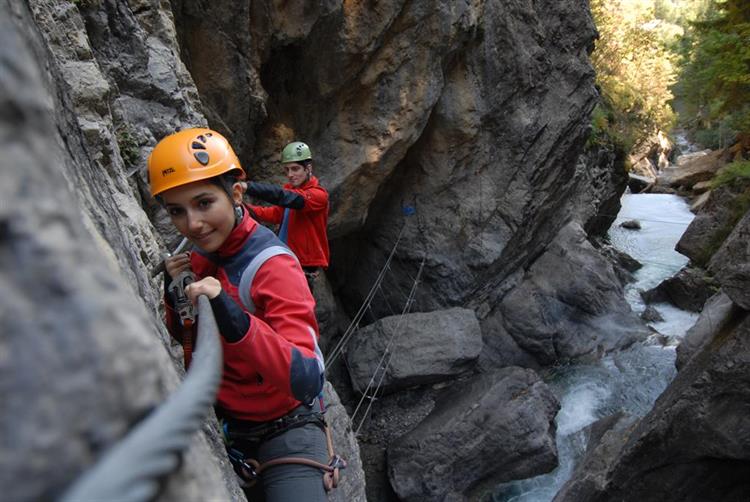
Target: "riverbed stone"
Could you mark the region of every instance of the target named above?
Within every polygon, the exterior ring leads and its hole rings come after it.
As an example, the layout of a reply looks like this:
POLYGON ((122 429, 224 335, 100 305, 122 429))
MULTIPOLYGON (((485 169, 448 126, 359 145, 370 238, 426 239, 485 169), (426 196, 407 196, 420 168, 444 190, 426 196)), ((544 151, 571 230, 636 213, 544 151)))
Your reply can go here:
POLYGON ((559 408, 557 399, 534 371, 512 367, 477 376, 448 390, 437 402, 435 409, 414 429, 392 444, 388 450, 388 471, 391 484, 401 501, 442 501, 448 495, 465 494, 483 484, 490 484, 529 477, 549 471, 557 465, 554 418, 559 408))
POLYGON ((364 392, 370 382, 380 383, 381 391, 385 393, 415 385, 439 382, 451 378, 472 368, 478 357, 483 343, 479 323, 471 309, 453 308, 448 310, 386 317, 358 331, 349 343, 346 356, 348 369, 355 389, 364 392))

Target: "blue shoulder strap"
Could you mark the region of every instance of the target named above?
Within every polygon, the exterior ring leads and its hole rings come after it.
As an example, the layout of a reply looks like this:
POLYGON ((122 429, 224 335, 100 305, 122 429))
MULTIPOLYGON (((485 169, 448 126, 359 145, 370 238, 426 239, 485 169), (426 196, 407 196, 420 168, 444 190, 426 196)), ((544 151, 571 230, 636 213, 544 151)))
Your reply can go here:
POLYGON ((288 241, 288 228, 290 213, 290 209, 285 207, 280 228, 278 236, 281 241, 286 245, 288 241))
POLYGON ((296 256, 287 247, 281 246, 271 246, 264 249, 254 257, 242 273, 238 288, 239 296, 243 304, 249 313, 255 313, 255 308, 250 293, 251 286, 255 275, 262 265, 270 258, 282 254, 286 254, 296 259, 296 256))

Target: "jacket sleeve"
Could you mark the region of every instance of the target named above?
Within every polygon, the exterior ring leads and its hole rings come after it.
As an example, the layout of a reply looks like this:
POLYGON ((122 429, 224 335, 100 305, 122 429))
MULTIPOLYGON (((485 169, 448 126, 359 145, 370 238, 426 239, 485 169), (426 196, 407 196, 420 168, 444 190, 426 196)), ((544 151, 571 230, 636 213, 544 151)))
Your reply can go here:
POLYGON ((282 207, 294 209, 302 209, 305 204, 305 200, 302 195, 294 191, 286 190, 276 185, 267 183, 253 182, 249 182, 247 188, 246 193, 264 201, 282 207))
POLYGON ((252 215, 262 222, 274 224, 280 224, 283 216, 284 208, 277 206, 265 206, 247 205, 250 210, 252 215))
POLYGON ((318 186, 312 186, 305 188, 286 188, 286 191, 297 193, 304 199, 304 206, 300 209, 303 211, 319 211, 327 208, 329 197, 327 192, 322 186, 316 185, 318 186))
POLYGON ((251 287, 251 296, 256 307, 264 312, 264 319, 251 315, 250 327, 246 335, 233 345, 258 371, 265 381, 303 403, 310 403, 322 390, 324 379, 324 366, 322 354, 318 346, 318 328, 314 312, 315 304, 299 264, 292 256, 279 255, 271 258, 263 264, 256 274, 251 287))

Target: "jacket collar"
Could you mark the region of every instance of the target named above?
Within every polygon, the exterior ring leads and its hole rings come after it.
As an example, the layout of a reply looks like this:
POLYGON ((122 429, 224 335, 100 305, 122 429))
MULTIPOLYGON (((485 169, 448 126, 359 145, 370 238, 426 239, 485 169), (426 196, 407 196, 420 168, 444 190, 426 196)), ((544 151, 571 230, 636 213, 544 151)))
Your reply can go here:
MULTIPOLYGON (((310 179, 299 187, 296 188, 299 189, 305 189, 319 186, 319 184, 318 180, 315 176, 311 176, 310 179)), ((296 189, 290 183, 286 183, 283 188, 286 189, 296 189)))
POLYGON ((258 224, 256 221, 249 217, 247 209, 243 207, 243 217, 239 224, 234 227, 232 231, 224 242, 214 253, 220 257, 224 258, 232 256, 241 250, 246 241, 255 230, 258 224))

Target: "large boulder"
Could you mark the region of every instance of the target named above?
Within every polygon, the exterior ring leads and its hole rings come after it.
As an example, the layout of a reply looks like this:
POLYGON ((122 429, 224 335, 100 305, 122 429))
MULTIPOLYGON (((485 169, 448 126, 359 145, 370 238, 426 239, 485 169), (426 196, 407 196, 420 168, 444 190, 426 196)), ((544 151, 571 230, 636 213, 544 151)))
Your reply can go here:
POLYGON ((627 346, 648 335, 648 330, 641 320, 631 310, 624 298, 623 287, 610 261, 604 258, 587 240, 585 234, 579 225, 572 223, 563 229, 527 271, 521 283, 507 294, 492 316, 501 316, 504 326, 519 346, 544 365, 585 356, 597 357, 606 352, 627 346))
POLYGON ((660 172, 657 178, 657 185, 669 187, 685 191, 690 190, 696 183, 707 181, 713 178, 718 170, 726 163, 723 151, 718 150, 702 155, 695 155, 691 157, 684 158, 676 165, 667 168, 660 172))
POLYGON ((392 486, 401 501, 442 501, 447 496, 480 492, 481 486, 528 477, 550 471, 557 465, 554 418, 560 406, 550 390, 533 371, 516 368, 506 368, 496 372, 484 374, 450 388, 439 398, 433 412, 413 430, 392 444, 388 450, 388 471, 392 486))
POLYGON ((717 283, 702 269, 691 267, 685 267, 674 276, 666 279, 650 290, 640 293, 646 303, 668 302, 681 309, 700 313, 705 302, 718 291, 717 283))
POLYGON ((568 500, 579 502, 621 500, 649 500, 691 502, 714 500, 734 502, 747 501, 750 497, 750 422, 750 317, 746 310, 736 309, 719 334, 697 352, 678 373, 675 379, 658 399, 653 409, 634 427, 620 453, 598 482, 588 491, 568 500))
POLYGON ((479 321, 471 309, 454 308, 442 311, 386 317, 358 331, 349 344, 347 351, 347 364, 354 387, 362 393, 372 381, 385 393, 414 385, 431 383, 449 379, 472 368, 483 346, 479 321))

